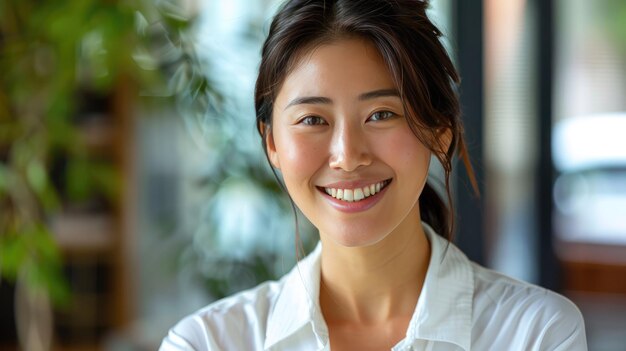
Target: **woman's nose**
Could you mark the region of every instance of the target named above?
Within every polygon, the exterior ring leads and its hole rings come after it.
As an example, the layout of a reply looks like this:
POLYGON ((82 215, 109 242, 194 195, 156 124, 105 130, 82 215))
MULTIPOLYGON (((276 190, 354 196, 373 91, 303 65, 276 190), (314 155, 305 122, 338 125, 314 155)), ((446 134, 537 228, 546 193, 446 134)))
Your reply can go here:
POLYGON ((362 166, 370 165, 372 160, 370 149, 364 132, 359 126, 342 126, 334 133, 330 148, 330 159, 329 164, 331 168, 340 169, 347 172, 353 171, 362 166))

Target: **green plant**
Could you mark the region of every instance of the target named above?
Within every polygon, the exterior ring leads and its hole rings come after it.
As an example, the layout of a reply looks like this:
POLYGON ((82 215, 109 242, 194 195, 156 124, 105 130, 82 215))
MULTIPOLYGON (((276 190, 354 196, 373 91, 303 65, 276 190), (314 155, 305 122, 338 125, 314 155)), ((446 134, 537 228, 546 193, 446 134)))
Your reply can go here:
MULTIPOLYGON (((289 214, 289 205, 258 152, 250 152, 249 144, 242 143, 239 137, 240 130, 252 125, 252 120, 235 119, 209 76, 209 60, 199 56, 194 35, 195 9, 185 8, 176 0, 123 2, 91 0, 65 1, 5 0, 0 3, 0 133, 0 279, 12 280, 26 275, 28 288, 42 290, 56 302, 68 301, 68 290, 61 273, 62 260, 50 227, 50 220, 69 203, 75 203, 101 195, 111 201, 117 200, 121 181, 117 169, 93 159, 88 155, 75 118, 80 102, 79 92, 85 90, 104 95, 113 93, 120 84, 131 84, 138 93, 137 102, 167 106, 175 106, 192 133, 200 133, 215 157, 208 161, 214 165, 195 185, 206 194, 209 210, 213 211, 221 205, 211 200, 228 184, 240 180, 251 181, 276 211, 289 214), (64 179, 53 179, 53 165, 60 156, 65 160, 64 179)), ((248 275, 244 285, 252 285, 280 274, 277 264, 278 258, 262 252, 244 258, 211 249, 219 230, 217 218, 197 218, 208 223, 208 231, 196 230, 190 242, 181 243, 176 260, 179 268, 193 266, 208 292, 216 298, 242 288, 240 274, 248 275), (198 242, 205 244, 205 250, 197 251, 198 242), (227 269, 208 269, 207 266, 227 269)))
POLYGON ((213 96, 203 75, 194 75, 193 59, 182 44, 186 28, 192 23, 175 1, 129 3, 122 1, 61 1, 7 0, 0 2, 0 114, 0 278, 11 280, 24 275, 28 288, 43 290, 57 302, 67 301, 68 291, 61 274, 61 258, 49 226, 50 219, 63 209, 65 202, 79 202, 99 194, 113 202, 119 195, 120 176, 114 166, 89 158, 76 117, 80 102, 79 92, 85 90, 104 95, 111 94, 121 84, 131 85, 142 91, 159 91, 162 103, 172 103, 172 98, 185 96, 196 101, 204 101, 204 108, 209 102, 201 96, 213 96), (63 179, 52 179, 53 162, 61 156, 66 164, 63 179), (168 55, 151 56, 146 47, 171 49, 168 55), (145 19, 148 14, 152 17, 152 25, 145 19))

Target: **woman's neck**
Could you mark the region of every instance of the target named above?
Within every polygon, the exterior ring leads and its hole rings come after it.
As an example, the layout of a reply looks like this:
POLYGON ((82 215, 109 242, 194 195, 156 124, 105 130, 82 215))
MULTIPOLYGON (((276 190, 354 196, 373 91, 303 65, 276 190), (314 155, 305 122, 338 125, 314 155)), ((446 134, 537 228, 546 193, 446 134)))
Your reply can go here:
POLYGON ((400 226, 378 243, 366 247, 350 248, 338 245, 322 234, 323 248, 321 266, 320 304, 327 323, 360 323, 375 324, 400 318, 410 318, 415 308, 426 274, 430 257, 430 245, 419 220, 413 226, 400 226))

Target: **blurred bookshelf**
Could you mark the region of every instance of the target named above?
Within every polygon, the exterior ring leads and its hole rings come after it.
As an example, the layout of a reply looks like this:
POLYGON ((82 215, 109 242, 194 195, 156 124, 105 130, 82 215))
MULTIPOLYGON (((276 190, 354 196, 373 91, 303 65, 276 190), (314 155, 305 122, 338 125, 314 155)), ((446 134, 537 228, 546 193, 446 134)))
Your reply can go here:
MULTIPOLYGON (((70 290, 70 299, 67 305, 53 308, 53 350, 66 351, 79 351, 102 350, 103 343, 108 335, 124 329, 130 318, 129 302, 132 295, 129 280, 128 246, 132 236, 129 232, 129 209, 132 203, 132 196, 126 183, 132 176, 131 156, 133 144, 131 139, 133 86, 130 80, 121 80, 109 91, 97 92, 86 89, 76 93, 77 112, 73 122, 82 146, 84 158, 88 165, 95 164, 97 168, 87 170, 92 176, 100 170, 106 170, 106 174, 95 174, 107 178, 106 194, 100 187, 87 190, 88 196, 77 200, 68 194, 67 174, 69 167, 67 154, 57 154, 51 159, 50 177, 59 193, 62 205, 59 211, 47 220, 62 255, 64 275, 70 290)), ((0 351, 18 350, 15 317, 15 286, 3 281, 0 285, 0 351)))
POLYGON ((63 255, 65 276, 69 284, 72 296, 69 306, 54 310, 54 350, 99 350, 105 337, 111 333, 124 328, 129 319, 130 285, 128 275, 129 267, 126 254, 128 240, 129 196, 126 180, 131 178, 131 168, 130 158, 132 147, 130 121, 132 114, 132 89, 130 81, 121 79, 112 90, 103 94, 86 90, 78 93, 79 109, 75 120, 80 138, 86 149, 88 159, 112 171, 108 176, 112 182, 112 195, 95 192, 79 203, 68 201, 63 205, 64 210, 51 220, 51 227, 63 255))

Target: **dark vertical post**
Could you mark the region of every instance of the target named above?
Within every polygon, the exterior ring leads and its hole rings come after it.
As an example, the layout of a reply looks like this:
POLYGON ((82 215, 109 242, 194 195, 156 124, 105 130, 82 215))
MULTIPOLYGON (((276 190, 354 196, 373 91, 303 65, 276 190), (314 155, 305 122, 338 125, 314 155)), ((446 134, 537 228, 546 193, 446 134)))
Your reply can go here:
MULTIPOLYGON (((453 40, 456 44, 457 63, 462 79, 460 94, 465 130, 465 134, 469 152, 479 184, 479 188, 482 194, 484 174, 483 160, 484 90, 483 68, 484 62, 484 25, 483 4, 482 0, 453 0, 454 18, 453 40)), ((457 216, 456 244, 464 251, 469 258, 481 264, 485 264, 484 224, 483 201, 475 195, 471 187, 465 170, 461 163, 458 163, 455 185, 456 192, 455 196, 457 216)))
POLYGON ((539 149, 536 183, 536 217, 538 226, 537 239, 539 254, 539 284, 555 291, 559 288, 559 274, 558 264, 554 249, 552 216, 553 210, 552 190, 554 181, 554 171, 551 146, 552 140, 553 85, 554 73, 553 67, 554 57, 554 0, 534 0, 537 11, 538 23, 536 43, 537 47, 537 109, 537 123, 539 143, 539 149))

